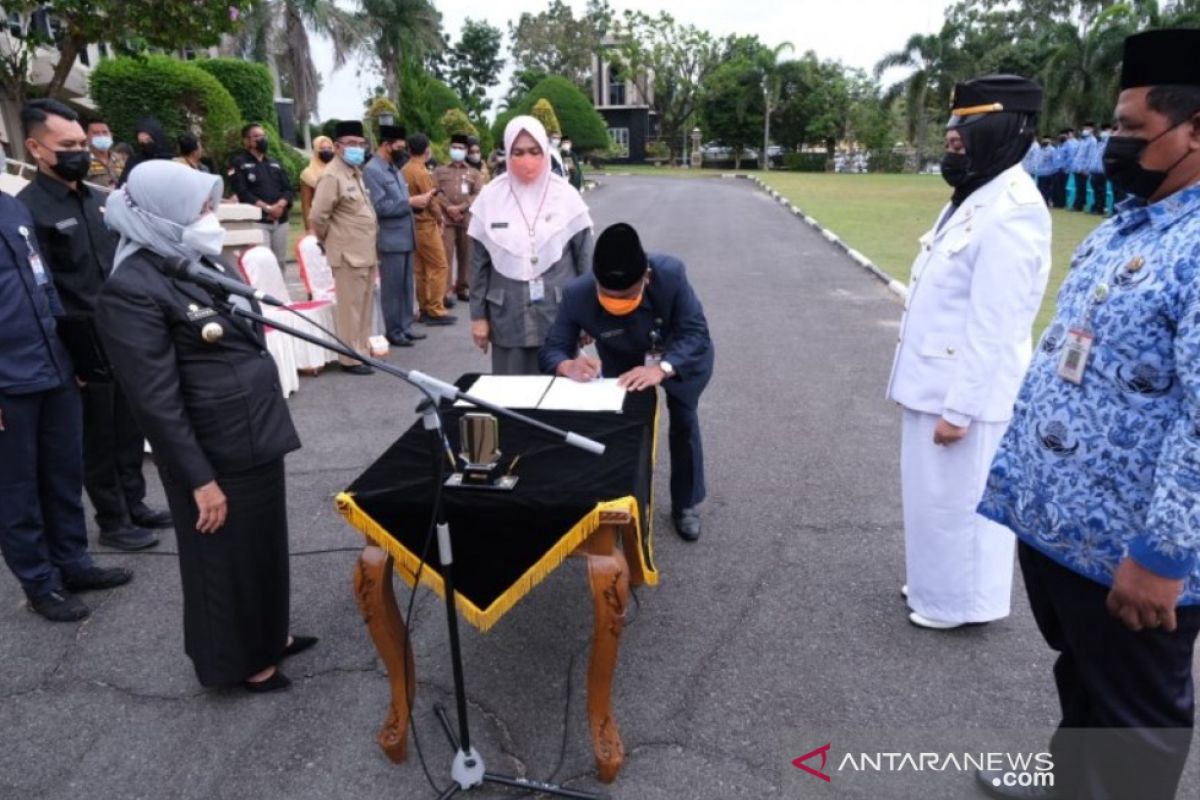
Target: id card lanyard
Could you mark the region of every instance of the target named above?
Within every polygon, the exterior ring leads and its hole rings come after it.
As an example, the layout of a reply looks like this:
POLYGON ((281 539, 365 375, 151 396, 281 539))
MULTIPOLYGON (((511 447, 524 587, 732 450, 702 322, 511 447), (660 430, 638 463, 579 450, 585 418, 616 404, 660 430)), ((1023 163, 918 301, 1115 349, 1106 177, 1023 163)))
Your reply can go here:
POLYGON ((48 283, 49 279, 42 260, 37 250, 33 245, 30 236, 30 230, 22 224, 18 229, 19 234, 23 237, 28 253, 29 262, 35 278, 36 285, 40 287, 44 286, 48 283))
POLYGON ((1101 281, 1094 289, 1081 322, 1068 331, 1057 372, 1060 379, 1081 386, 1091 352, 1096 340, 1093 324, 1095 310, 1109 298, 1110 290, 1107 281, 1101 281))

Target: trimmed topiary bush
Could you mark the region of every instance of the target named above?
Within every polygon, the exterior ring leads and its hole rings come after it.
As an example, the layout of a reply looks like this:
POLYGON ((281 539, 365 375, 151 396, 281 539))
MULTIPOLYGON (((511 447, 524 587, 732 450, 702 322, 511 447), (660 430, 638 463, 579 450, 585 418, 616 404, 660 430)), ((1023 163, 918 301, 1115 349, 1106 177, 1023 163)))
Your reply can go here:
POLYGON ((500 114, 492 128, 493 139, 500 144, 503 140, 504 128, 514 116, 531 113, 538 100, 545 99, 552 107, 563 135, 571 137, 576 150, 604 150, 609 144, 607 126, 586 95, 569 80, 556 76, 550 76, 538 82, 520 102, 508 110, 500 114))
POLYGON ((196 131, 216 164, 224 164, 228 157, 226 134, 241 127, 241 114, 232 96, 213 75, 189 63, 158 55, 129 57, 102 60, 90 75, 90 96, 96 102, 118 141, 133 142, 135 122, 143 116, 152 116, 160 122, 172 140, 182 131, 196 131))
POLYGON ((478 131, 468 118, 465 112, 460 109, 450 109, 441 117, 441 124, 447 135, 462 134, 478 137, 478 131))
POLYGON ((199 59, 191 63, 215 77, 232 96, 240 111, 243 120, 278 126, 277 111, 274 102, 274 84, 269 70, 265 65, 231 58, 199 59))
POLYGON ((531 115, 540 121, 545 129, 548 135, 553 136, 557 135, 562 136, 562 129, 554 109, 550 102, 544 98, 540 98, 534 104, 531 110, 531 115))

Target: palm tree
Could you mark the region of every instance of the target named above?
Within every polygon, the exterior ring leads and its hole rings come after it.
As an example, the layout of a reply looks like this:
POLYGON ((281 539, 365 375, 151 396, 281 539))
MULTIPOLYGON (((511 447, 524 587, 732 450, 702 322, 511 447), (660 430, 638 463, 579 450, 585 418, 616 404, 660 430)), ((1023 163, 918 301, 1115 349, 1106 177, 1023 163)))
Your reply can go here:
POLYGON ((1132 3, 1117 3, 1102 10, 1094 18, 1077 25, 1068 21, 1057 22, 1049 26, 1038 41, 1038 49, 1046 53, 1042 74, 1048 109, 1057 109, 1067 122, 1075 124, 1098 117, 1104 119, 1111 114, 1116 93, 1116 77, 1125 37, 1138 30, 1147 21, 1143 15, 1148 13, 1151 19, 1158 18, 1157 3, 1141 4, 1143 9, 1136 9, 1132 3))
POLYGON ((250 59, 267 63, 275 77, 277 94, 281 94, 285 83, 294 103, 296 121, 306 146, 310 144, 309 123, 317 113, 320 78, 312 61, 309 32, 327 37, 333 45, 335 70, 345 65, 350 55, 364 38, 367 30, 363 16, 339 7, 336 0, 263 0, 252 8, 239 37, 231 43, 233 53, 250 59))
POLYGON ((783 52, 794 52, 794 44, 784 41, 772 49, 763 47, 758 58, 760 69, 763 75, 764 111, 764 134, 763 149, 759 160, 760 168, 770 170, 769 146, 770 142, 770 116, 778 105, 780 92, 779 58, 783 52))
POLYGON ((425 63, 430 55, 440 53, 445 46, 445 41, 441 33, 441 15, 428 0, 360 0, 367 34, 358 44, 367 56, 377 60, 388 97, 397 102, 401 101, 400 73, 405 66, 425 63))
POLYGON ((875 65, 874 74, 878 80, 886 70, 899 67, 911 69, 910 75, 886 88, 881 101, 890 108, 902 95, 906 101, 907 137, 916 146, 919 168, 923 162, 924 151, 931 112, 938 109, 947 110, 949 106, 956 64, 962 60, 961 54, 954 53, 953 32, 947 25, 939 34, 913 34, 901 50, 886 55, 875 65))

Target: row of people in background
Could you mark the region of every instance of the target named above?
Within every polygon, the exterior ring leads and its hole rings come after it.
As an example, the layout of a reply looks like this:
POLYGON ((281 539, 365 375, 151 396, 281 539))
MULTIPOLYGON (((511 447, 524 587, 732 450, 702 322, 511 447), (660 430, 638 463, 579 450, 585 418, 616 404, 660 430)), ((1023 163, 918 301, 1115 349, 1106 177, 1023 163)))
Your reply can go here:
POLYGON ((1074 128, 1063 129, 1055 140, 1045 136, 1031 146, 1022 163, 1026 171, 1036 179, 1037 186, 1047 204, 1052 207, 1090 213, 1102 216, 1110 213, 1110 197, 1112 206, 1124 199, 1124 192, 1109 181, 1105 175, 1103 159, 1106 146, 1112 132, 1111 124, 1102 125, 1097 135, 1095 123, 1087 122, 1077 136, 1074 128))

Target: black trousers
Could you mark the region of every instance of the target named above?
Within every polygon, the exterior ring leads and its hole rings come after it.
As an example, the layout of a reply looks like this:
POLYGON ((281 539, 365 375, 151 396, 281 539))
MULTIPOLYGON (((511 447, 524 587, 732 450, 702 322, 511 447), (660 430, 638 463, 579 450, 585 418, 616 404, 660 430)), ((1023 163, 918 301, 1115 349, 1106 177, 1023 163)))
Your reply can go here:
POLYGON ((1065 208, 1066 204, 1066 193, 1068 174, 1065 172, 1059 172, 1052 175, 1053 183, 1053 206, 1056 208, 1065 208))
POLYGON ((81 411, 79 393, 73 385, 25 395, 0 395, 0 552, 30 598, 61 590, 63 577, 91 567, 82 497, 81 411))
POLYGON ((1054 174, 1053 175, 1039 176, 1036 179, 1037 186, 1047 205, 1053 205, 1055 178, 1054 174))
POLYGON ((669 426, 668 437, 671 467, 670 489, 673 514, 703 502, 706 495, 702 445, 698 410, 679 401, 667 393, 667 407, 669 415, 669 426))
POLYGON ((1102 173, 1092 173, 1089 177, 1093 195, 1092 213, 1100 215, 1104 215, 1107 211, 1107 177, 1102 173))
POLYGON ((1087 190, 1089 178, 1088 173, 1076 173, 1073 175, 1074 187, 1073 209, 1077 211, 1084 211, 1087 199, 1087 190))
POLYGON ((102 530, 117 530, 130 522, 129 514, 132 507, 144 502, 146 486, 142 470, 144 451, 144 437, 133 416, 127 400, 116 383, 90 383, 83 389, 84 485, 96 512, 96 522, 102 530))
POLYGON ((1059 653, 1054 670, 1063 718, 1049 745, 1055 764, 1055 786, 1073 800, 1170 800, 1175 794, 1190 747, 1194 717, 1193 652, 1200 625, 1200 606, 1177 608, 1178 629, 1171 634, 1159 629, 1132 632, 1106 610, 1105 602, 1110 589, 1073 572, 1021 542, 1018 555, 1034 617, 1047 644, 1059 653))

